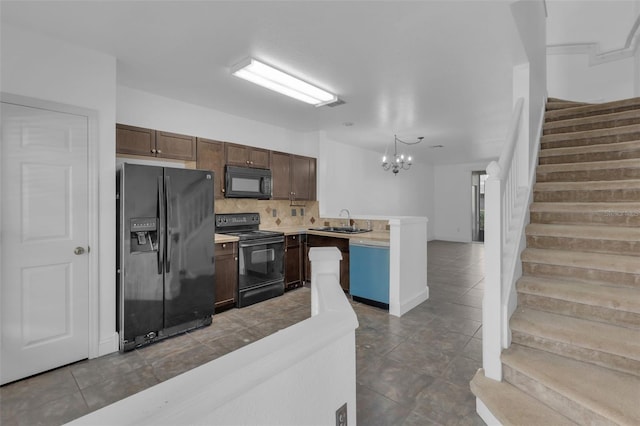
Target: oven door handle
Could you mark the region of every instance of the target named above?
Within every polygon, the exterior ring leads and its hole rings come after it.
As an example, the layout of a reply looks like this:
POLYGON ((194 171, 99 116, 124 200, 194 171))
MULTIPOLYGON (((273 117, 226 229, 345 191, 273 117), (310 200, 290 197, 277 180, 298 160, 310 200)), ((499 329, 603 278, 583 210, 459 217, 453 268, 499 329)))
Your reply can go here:
POLYGON ((284 243, 284 237, 271 237, 269 238, 263 238, 255 240, 243 241, 238 242, 240 248, 257 246, 278 243, 284 243))

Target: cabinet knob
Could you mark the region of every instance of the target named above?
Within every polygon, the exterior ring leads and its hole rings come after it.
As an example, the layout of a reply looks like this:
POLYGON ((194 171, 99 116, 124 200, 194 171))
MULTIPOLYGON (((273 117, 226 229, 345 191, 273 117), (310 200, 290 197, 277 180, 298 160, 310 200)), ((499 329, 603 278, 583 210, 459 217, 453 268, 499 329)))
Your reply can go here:
POLYGON ((226 243, 223 243, 222 246, 222 248, 226 248, 226 243))
POLYGON ((163 152, 161 150, 157 150, 157 153, 161 154, 163 152))
POLYGON ((156 149, 151 149, 152 154, 153 153, 156 153, 156 149))

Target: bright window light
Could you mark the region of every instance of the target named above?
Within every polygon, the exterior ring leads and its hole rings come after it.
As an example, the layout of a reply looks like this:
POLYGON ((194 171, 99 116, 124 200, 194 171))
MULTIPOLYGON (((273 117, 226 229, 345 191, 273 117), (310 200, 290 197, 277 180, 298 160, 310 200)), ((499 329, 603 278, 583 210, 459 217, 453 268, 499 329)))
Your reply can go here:
POLYGON ((320 106, 337 101, 337 96, 314 86, 301 80, 258 61, 252 58, 248 58, 232 68, 232 74, 238 77, 293 98, 316 106, 320 106))

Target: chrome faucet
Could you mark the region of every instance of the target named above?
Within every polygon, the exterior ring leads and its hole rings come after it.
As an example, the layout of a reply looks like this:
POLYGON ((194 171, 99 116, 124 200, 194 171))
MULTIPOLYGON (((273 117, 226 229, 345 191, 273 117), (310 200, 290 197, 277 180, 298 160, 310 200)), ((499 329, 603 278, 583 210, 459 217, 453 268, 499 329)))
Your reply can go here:
POLYGON ((348 209, 342 209, 339 214, 339 217, 342 217, 342 213, 345 212, 347 213, 347 221, 345 226, 347 227, 351 227, 351 222, 350 213, 348 209))

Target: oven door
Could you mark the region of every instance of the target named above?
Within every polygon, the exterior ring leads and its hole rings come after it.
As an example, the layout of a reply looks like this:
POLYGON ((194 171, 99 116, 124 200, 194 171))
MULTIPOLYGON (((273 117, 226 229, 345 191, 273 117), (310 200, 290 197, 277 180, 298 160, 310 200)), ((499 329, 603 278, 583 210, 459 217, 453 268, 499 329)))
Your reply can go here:
POLYGON ((243 241, 239 241, 239 262, 238 266, 239 274, 238 283, 239 291, 244 291, 253 288, 268 285, 274 283, 280 283, 284 281, 284 237, 281 236, 277 237, 265 238, 243 241))

